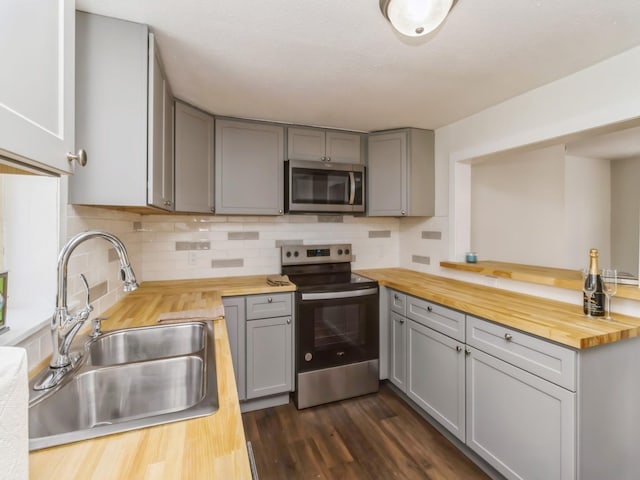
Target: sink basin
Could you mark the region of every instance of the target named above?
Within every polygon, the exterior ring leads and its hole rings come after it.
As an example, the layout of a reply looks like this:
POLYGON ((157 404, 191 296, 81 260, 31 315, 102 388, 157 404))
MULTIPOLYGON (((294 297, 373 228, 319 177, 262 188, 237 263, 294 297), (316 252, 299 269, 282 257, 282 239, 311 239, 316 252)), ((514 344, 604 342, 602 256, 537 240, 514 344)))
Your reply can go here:
POLYGON ((218 409, 213 330, 213 325, 209 322, 146 327, 112 332, 87 343, 81 365, 63 384, 39 397, 37 392, 31 390, 32 397, 29 409, 29 426, 30 450, 87 439, 119 432, 212 414, 218 409))
POLYGON ((166 357, 193 354, 205 348, 206 334, 206 323, 188 323, 135 328, 105 333, 88 344, 88 362, 94 365, 110 365, 134 362, 166 357))

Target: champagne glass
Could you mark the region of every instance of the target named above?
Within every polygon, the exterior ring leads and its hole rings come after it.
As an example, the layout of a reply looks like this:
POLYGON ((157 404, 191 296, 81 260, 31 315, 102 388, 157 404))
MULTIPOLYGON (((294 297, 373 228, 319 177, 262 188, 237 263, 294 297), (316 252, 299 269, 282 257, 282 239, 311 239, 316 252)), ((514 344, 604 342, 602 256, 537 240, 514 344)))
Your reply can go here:
POLYGON ((597 283, 595 275, 590 275, 589 269, 583 269, 581 270, 583 282, 583 291, 588 300, 587 317, 592 319, 592 297, 595 292, 597 287, 597 283))
POLYGON ((603 293, 605 294, 607 301, 607 314, 606 319, 611 321, 611 297, 617 293, 617 270, 613 269, 602 269, 601 274, 603 285, 603 293))

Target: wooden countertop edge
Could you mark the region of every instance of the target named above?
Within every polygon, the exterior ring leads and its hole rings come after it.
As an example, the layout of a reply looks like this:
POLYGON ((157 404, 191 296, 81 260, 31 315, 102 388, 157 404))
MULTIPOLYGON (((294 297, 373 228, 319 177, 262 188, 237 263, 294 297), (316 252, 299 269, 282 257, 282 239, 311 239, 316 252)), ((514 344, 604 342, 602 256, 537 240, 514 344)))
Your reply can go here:
POLYGON ((533 296, 405 269, 390 268, 384 269, 357 270, 357 273, 376 280, 382 285, 421 298, 491 321, 538 336, 575 349, 583 349, 640 336, 640 318, 616 314, 611 322, 601 319, 588 320, 583 314, 579 306, 533 296))
MULTIPOLYGON (((487 260, 472 264, 463 262, 441 261, 439 266, 446 268, 519 281, 580 291, 582 290, 582 282, 579 271, 575 270, 520 264, 487 260)), ((617 297, 640 301, 640 288, 628 285, 618 285, 617 297)))

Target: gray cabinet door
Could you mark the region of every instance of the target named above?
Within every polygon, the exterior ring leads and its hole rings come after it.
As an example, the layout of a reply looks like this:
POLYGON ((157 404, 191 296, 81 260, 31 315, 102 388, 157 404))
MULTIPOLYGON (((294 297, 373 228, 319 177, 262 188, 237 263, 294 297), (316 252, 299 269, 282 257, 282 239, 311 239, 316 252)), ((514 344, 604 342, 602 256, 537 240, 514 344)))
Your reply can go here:
POLYGON ((390 321, 389 342, 390 347, 389 356, 389 378, 391 382, 403 391, 405 391, 406 381, 406 320, 403 316, 399 315, 393 311, 390 311, 389 316, 390 321))
POLYGON ((355 133, 348 133, 332 131, 326 131, 325 144, 325 153, 328 161, 339 163, 351 163, 358 164, 362 163, 362 135, 355 133))
POLYGON ((21 0, 3 0, 2 9, 3 22, 0 31, 0 44, 2 48, 2 74, 0 78, 0 155, 39 167, 60 172, 71 172, 71 167, 65 153, 75 151, 74 145, 75 23, 75 4, 74 0, 27 2, 21 0))
POLYGON ((69 181, 69 201, 73 204, 142 207, 153 205, 166 210, 173 210, 173 102, 169 85, 164 75, 158 51, 147 26, 98 15, 77 12, 77 24, 76 76, 78 83, 76 98, 76 143, 87 150, 89 161, 86 167, 78 168, 69 181))
POLYGON ((225 297, 223 301, 225 316, 225 322, 228 334, 236 384, 238 392, 239 399, 243 401, 246 397, 245 376, 245 297, 225 297))
POLYGON ((524 479, 567 480, 576 478, 576 394, 468 346, 470 354, 467 358, 466 444, 508 479, 524 479))
POLYGON ((303 160, 326 161, 338 163, 362 163, 362 135, 357 133, 342 132, 315 128, 289 127, 287 131, 287 159, 292 160, 303 160))
POLYGON ((406 392, 409 397, 464 443, 465 437, 465 364, 464 345, 457 341, 409 319, 407 325, 407 359, 406 392))
POLYGON ((401 216, 407 214, 407 133, 403 131, 371 136, 368 140, 368 167, 367 171, 368 189, 367 207, 369 216, 401 216))
POLYGON ((292 367, 292 333, 291 316, 246 321, 246 398, 251 399, 274 394, 291 391, 292 367))
POLYGON ((323 129, 305 128, 296 128, 292 127, 287 129, 287 158, 290 160, 313 160, 320 161, 324 159, 325 155, 325 132, 323 129))
POLYGON ((173 140, 173 130, 172 101, 169 88, 163 70, 158 50, 155 43, 153 34, 149 34, 149 67, 148 140, 148 204, 162 209, 173 210, 173 140))
POLYGON ((214 211, 214 120, 212 116, 181 102, 175 102, 175 209, 179 212, 210 213, 214 211))
POLYGON ((215 166, 216 172, 215 185, 216 213, 231 214, 279 215, 283 213, 284 192, 283 188, 284 178, 284 127, 265 123, 217 119, 215 130, 215 166))

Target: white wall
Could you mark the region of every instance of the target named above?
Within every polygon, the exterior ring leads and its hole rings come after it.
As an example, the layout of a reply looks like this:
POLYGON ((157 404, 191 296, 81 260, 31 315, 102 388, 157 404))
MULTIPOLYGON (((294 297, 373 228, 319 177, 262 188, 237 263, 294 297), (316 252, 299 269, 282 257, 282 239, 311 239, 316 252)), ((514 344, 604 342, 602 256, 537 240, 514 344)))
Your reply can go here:
POLYGON ((611 205, 612 267, 627 271, 638 276, 639 250, 640 240, 639 236, 640 202, 640 157, 632 159, 616 160, 611 162, 612 207, 611 205))
POLYGON ((446 161, 451 163, 452 178, 450 184, 450 205, 449 258, 460 260, 470 247, 470 202, 469 185, 470 166, 460 162, 502 151, 537 144, 542 146, 560 142, 566 136, 589 129, 626 121, 640 116, 640 91, 637 87, 640 83, 640 46, 577 73, 521 95, 440 129, 436 133, 436 143, 442 141, 448 148, 436 151, 437 161, 443 161, 437 156, 444 156, 446 161))
POLYGON ((611 263, 611 176, 610 161, 606 160, 566 155, 565 160, 565 194, 566 202, 563 262, 556 265, 574 269, 587 268, 589 261, 588 253, 591 248, 597 248, 599 252, 599 264, 602 269, 608 267, 611 263))
POLYGON ((498 159, 474 164, 471 168, 471 249, 477 253, 480 259, 488 259, 536 265, 564 267, 566 261, 563 235, 565 223, 564 168, 564 146, 556 146, 519 154, 503 155, 498 159))

